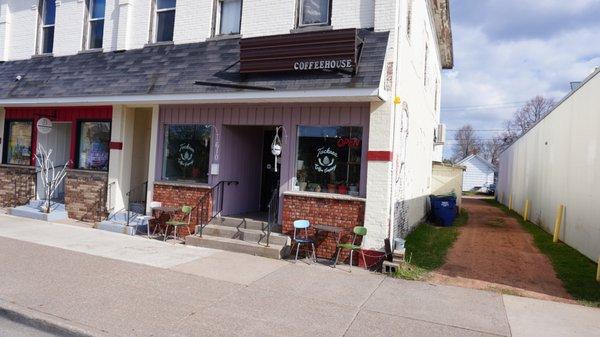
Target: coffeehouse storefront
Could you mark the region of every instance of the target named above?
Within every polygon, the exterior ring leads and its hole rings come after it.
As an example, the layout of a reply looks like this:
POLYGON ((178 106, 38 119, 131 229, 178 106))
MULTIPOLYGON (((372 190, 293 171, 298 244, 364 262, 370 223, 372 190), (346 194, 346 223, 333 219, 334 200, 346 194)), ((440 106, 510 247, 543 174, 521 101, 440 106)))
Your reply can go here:
MULTIPOLYGON (((155 167, 156 180, 153 185, 153 200, 172 206, 199 200, 213 188, 224 182, 234 182, 223 187, 223 200, 211 200, 223 206, 213 207, 212 213, 235 218, 267 219, 270 202, 275 192, 279 201, 276 215, 281 226, 278 230, 286 234, 293 234, 293 221, 300 219, 308 220, 312 223, 343 227, 349 234, 355 226, 364 224, 367 178, 367 158, 372 97, 312 99, 302 97, 302 92, 294 91, 297 96, 279 99, 273 94, 272 102, 256 103, 192 104, 161 105, 158 120, 158 142, 155 167)), ((352 80, 359 68, 357 64, 362 41, 355 29, 321 34, 303 34, 245 39, 240 42, 240 72, 246 79, 257 78, 263 79, 254 91, 270 93, 269 86, 309 83, 316 87, 341 79, 352 80), (307 59, 301 56, 305 51, 301 48, 296 50, 288 44, 293 37, 299 45, 311 43, 326 56, 307 59), (272 56, 290 54, 276 62, 271 60, 272 56)), ((320 245, 318 255, 331 257, 336 250, 334 238, 320 245)), ((383 56, 379 54, 380 60, 377 81, 381 72, 383 56)), ((199 83, 206 87, 210 83, 199 83)))
MULTIPOLYGON (((64 189, 64 200, 70 215, 79 219, 88 219, 82 214, 97 207, 98 200, 110 212, 130 209, 132 195, 137 194, 149 213, 153 201, 176 210, 185 205, 194 207, 189 228, 193 234, 196 225, 207 223, 217 215, 263 220, 272 217, 274 230, 289 234, 293 233, 293 221, 304 218, 312 223, 340 227, 351 233, 352 227, 364 225, 370 152, 369 145, 374 111, 387 114, 390 105, 385 103, 383 86, 388 33, 357 29, 346 29, 197 43, 153 46, 116 53, 87 53, 63 58, 31 59, 27 74, 18 82, 11 81, 11 97, 0 98, 0 106, 4 101, 5 121, 3 164, 14 170, 33 170, 36 145, 44 138, 49 147, 56 148, 57 163, 70 166, 64 189), (43 138, 35 131, 39 118, 46 118, 53 123, 53 132, 43 138), (49 85, 41 88, 32 99, 28 90, 36 78, 47 78, 49 85), (161 64, 150 69, 131 65, 146 64, 152 60, 161 64), (46 106, 60 102, 57 108, 36 108, 31 105, 46 106), (86 77, 71 70, 84 68, 86 77), (44 74, 49 66, 57 76, 44 74)), ((318 255, 333 255, 336 239, 329 237, 318 247, 318 255)), ((6 62, 0 66, 5 73, 20 74, 19 62, 6 62)))

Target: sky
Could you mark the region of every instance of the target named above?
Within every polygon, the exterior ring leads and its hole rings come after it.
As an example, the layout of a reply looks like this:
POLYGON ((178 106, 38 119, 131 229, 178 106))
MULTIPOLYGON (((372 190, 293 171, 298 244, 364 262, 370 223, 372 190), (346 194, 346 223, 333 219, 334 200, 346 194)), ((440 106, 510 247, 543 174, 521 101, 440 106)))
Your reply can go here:
MULTIPOLYGON (((450 0, 453 35, 455 67, 451 70, 445 70, 442 92, 442 122, 447 125, 448 130, 455 130, 465 124, 471 124, 475 130, 494 130, 502 129, 504 121, 510 118, 516 109, 530 98, 540 95, 560 100, 570 91, 570 82, 582 80, 590 74, 596 66, 600 66, 600 0, 450 0)), ((452 154, 454 132, 449 131, 444 152, 445 158, 452 154)), ((479 131, 478 136, 482 139, 490 139, 495 132, 479 131)))

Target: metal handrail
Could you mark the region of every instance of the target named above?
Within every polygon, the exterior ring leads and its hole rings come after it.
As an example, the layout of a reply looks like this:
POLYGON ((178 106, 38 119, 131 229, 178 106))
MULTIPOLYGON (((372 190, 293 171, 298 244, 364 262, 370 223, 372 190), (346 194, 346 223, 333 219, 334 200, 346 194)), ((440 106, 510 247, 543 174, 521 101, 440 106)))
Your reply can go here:
POLYGON ((132 219, 131 212, 131 207, 132 201, 131 203, 130 197, 133 192, 137 192, 141 190, 143 190, 143 194, 141 202, 142 202, 144 211, 144 213, 147 207, 147 199, 148 181, 145 182, 135 187, 128 192, 126 193, 127 199, 127 225, 128 227, 132 219))
POLYGON ((202 196, 195 207, 197 214, 198 227, 197 234, 202 237, 203 230, 213 219, 221 215, 223 211, 224 196, 225 186, 233 185, 238 185, 239 181, 220 181, 210 189, 210 191, 202 196), (213 201, 208 206, 208 198, 213 201), (203 221, 205 215, 207 220, 208 221, 203 221), (209 217, 209 210, 213 210, 212 211, 209 217), (217 199, 213 198, 216 194, 217 199))
POLYGON ((268 206, 268 219, 267 224, 262 224, 262 230, 263 234, 266 234, 267 241, 266 242, 266 246, 269 247, 270 243, 270 238, 272 227, 276 224, 278 220, 279 210, 279 189, 275 189, 272 194, 268 206), (266 228, 266 233, 264 232, 266 228))

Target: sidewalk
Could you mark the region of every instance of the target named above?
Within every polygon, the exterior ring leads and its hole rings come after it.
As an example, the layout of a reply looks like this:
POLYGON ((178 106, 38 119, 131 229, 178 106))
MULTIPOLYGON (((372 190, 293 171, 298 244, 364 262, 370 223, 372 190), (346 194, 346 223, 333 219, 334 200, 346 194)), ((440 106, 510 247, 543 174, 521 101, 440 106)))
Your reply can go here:
POLYGON ((213 250, 181 246, 84 228, 17 219, 0 215, 0 300, 38 312, 56 320, 87 328, 101 336, 432 336, 587 336, 600 335, 600 310, 571 305, 507 296, 483 291, 393 279, 354 268, 351 274, 342 266, 337 269, 316 265, 296 264, 213 250))

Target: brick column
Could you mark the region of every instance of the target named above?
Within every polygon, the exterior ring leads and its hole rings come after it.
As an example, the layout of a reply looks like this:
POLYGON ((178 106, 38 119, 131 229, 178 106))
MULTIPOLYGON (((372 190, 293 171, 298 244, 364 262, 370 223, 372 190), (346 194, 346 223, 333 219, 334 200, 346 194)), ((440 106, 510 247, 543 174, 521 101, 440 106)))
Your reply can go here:
POLYGON ((381 250, 384 246, 384 240, 389 237, 389 226, 390 226, 393 158, 389 158, 392 151, 393 104, 388 102, 383 103, 373 103, 371 106, 371 114, 369 136, 369 153, 374 155, 369 156, 367 175, 367 197, 365 215, 365 226, 369 233, 365 239, 364 248, 375 250, 381 250))
POLYGON ((70 218, 90 222, 100 221, 102 217, 106 216, 106 190, 108 178, 108 172, 99 171, 68 170, 65 182, 65 204, 70 218))

